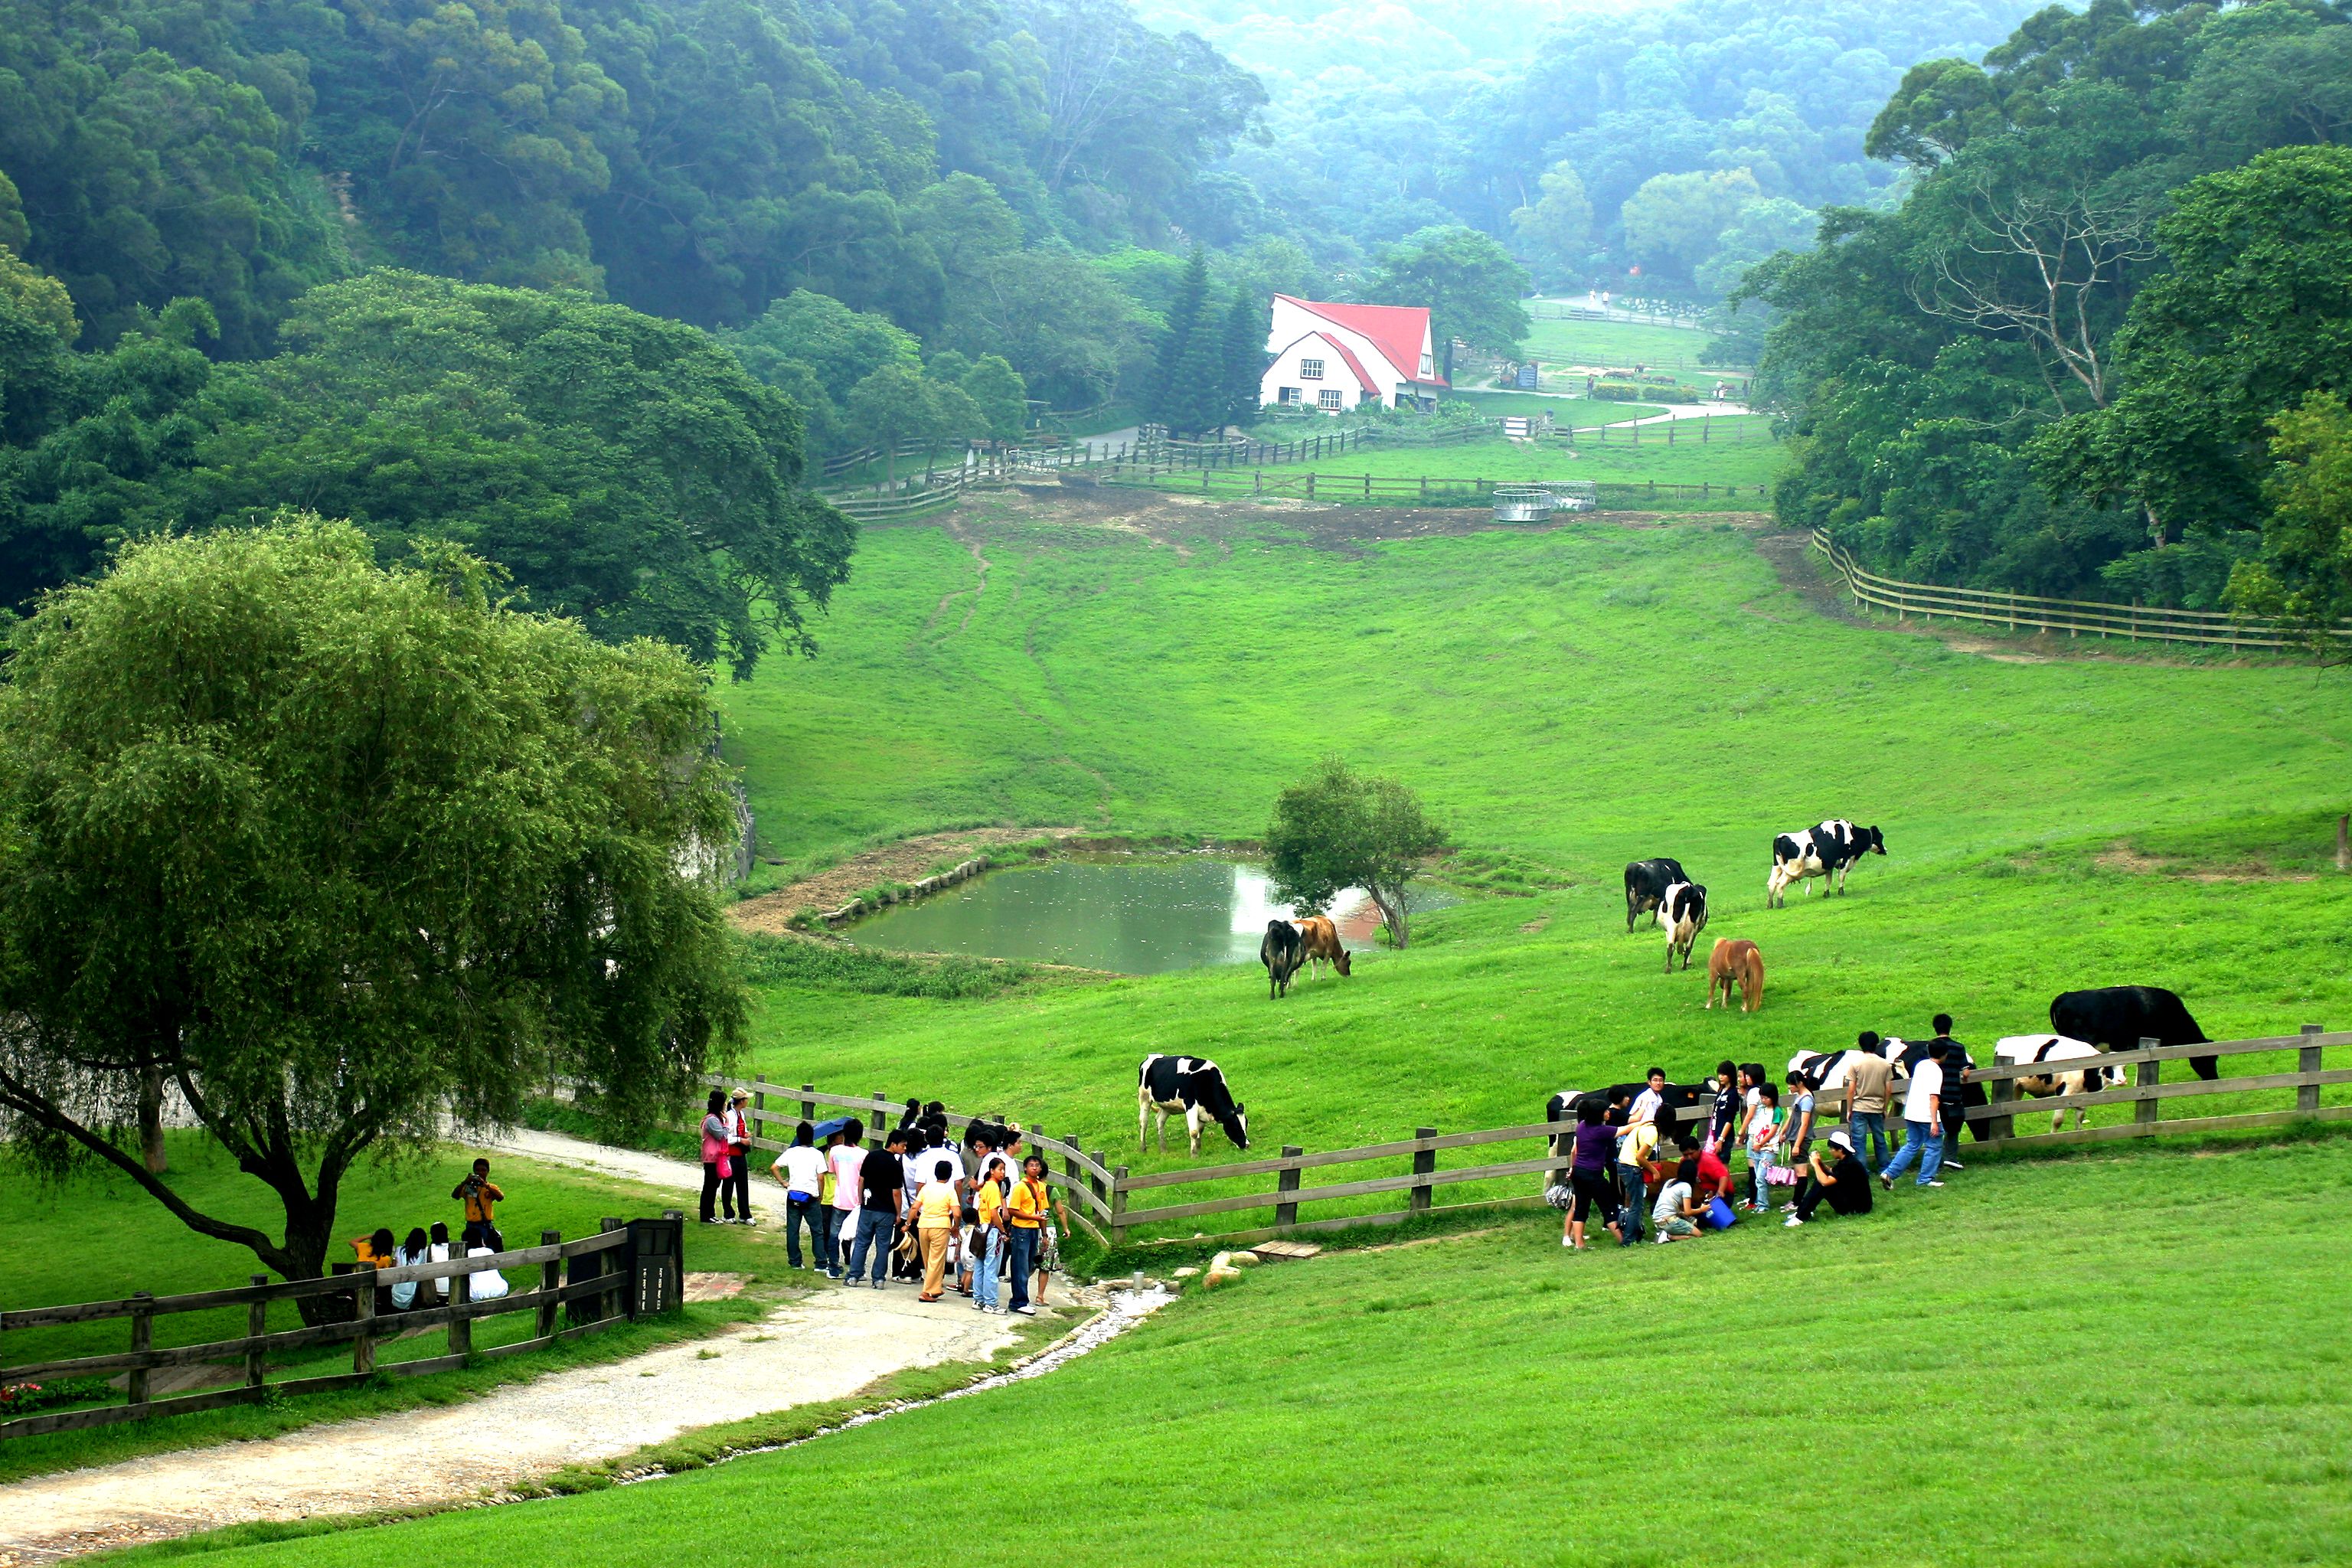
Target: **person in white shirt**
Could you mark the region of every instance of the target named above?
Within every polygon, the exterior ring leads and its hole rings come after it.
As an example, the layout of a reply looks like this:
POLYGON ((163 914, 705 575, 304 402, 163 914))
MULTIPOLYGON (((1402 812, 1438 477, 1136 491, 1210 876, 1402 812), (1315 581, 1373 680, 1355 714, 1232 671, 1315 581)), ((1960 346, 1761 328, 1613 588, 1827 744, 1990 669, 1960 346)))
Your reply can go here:
MULTIPOLYGON (((394 1267, 414 1267, 432 1262, 430 1244, 425 1230, 418 1226, 410 1231, 404 1244, 394 1253, 393 1262, 394 1267)), ((415 1305, 419 1288, 418 1281, 411 1280, 391 1286, 390 1292, 393 1306, 398 1310, 409 1310, 415 1305)))
POLYGON ((803 1121, 797 1124, 793 1142, 772 1165, 772 1173, 788 1195, 785 1222, 789 1266, 796 1269, 804 1267, 799 1243, 800 1229, 804 1223, 820 1268, 827 1253, 821 1237, 827 1219, 821 1195, 827 1162, 814 1145, 812 1123, 803 1121))
POLYGON ((1646 1075, 1646 1087, 1634 1097, 1626 1118, 1629 1126, 1644 1122, 1655 1122, 1663 1109, 1663 1092, 1668 1079, 1664 1068, 1653 1067, 1646 1075))
POLYGON ((1678 1238, 1700 1235, 1698 1220, 1703 1211, 1694 1201, 1692 1184, 1682 1176, 1679 1170, 1664 1184, 1652 1213, 1658 1243, 1664 1244, 1678 1238))
POLYGON ((1919 1168, 1916 1183, 1918 1187, 1940 1187, 1943 1184, 1934 1178, 1940 1165, 1944 1142, 1942 1106, 1946 1047, 1939 1041, 1930 1043, 1927 1057, 1916 1066, 1909 1079, 1904 1107, 1906 1138, 1903 1147, 1879 1173, 1882 1186, 1891 1191, 1895 1177, 1916 1161, 1919 1168))
POLYGON ((1752 1213, 1769 1210, 1770 1204, 1769 1167, 1779 1142, 1779 1132, 1776 1127, 1778 1092, 1775 1087, 1768 1083, 1757 1085, 1757 1100, 1749 1119, 1745 1141, 1754 1191, 1749 1206, 1752 1213))
POLYGON ((866 1153, 860 1146, 864 1125, 854 1118, 843 1131, 834 1135, 836 1142, 826 1156, 834 1179, 833 1211, 821 1229, 830 1233, 819 1235, 819 1262, 830 1278, 840 1279, 846 1244, 839 1234, 845 1225, 854 1232, 862 1194, 861 1170, 866 1153))

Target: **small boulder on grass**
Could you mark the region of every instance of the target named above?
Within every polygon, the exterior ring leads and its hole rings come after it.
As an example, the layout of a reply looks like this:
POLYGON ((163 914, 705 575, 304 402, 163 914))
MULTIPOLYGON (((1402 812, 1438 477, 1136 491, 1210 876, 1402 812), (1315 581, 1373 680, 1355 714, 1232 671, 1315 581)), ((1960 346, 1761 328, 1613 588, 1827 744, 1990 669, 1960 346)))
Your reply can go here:
POLYGON ((1172 1278, 1179 1279, 1185 1279, 1199 1277, 1202 1272, 1201 1268, 1187 1266, 1172 1270, 1172 1278))
POLYGON ((1203 1279, 1203 1289, 1216 1289, 1241 1280, 1245 1277, 1242 1270, 1230 1268, 1212 1268, 1203 1279))

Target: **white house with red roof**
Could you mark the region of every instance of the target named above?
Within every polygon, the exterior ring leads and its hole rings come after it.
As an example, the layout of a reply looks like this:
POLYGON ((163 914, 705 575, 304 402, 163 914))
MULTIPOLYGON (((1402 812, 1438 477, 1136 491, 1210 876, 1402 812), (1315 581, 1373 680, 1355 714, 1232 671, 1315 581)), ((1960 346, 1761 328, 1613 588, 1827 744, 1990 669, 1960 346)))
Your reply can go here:
POLYGON ((1335 412, 1370 404, 1402 406, 1427 399, 1449 384, 1437 374, 1427 308, 1318 302, 1276 294, 1266 350, 1274 358, 1261 383, 1261 404, 1299 405, 1335 412))

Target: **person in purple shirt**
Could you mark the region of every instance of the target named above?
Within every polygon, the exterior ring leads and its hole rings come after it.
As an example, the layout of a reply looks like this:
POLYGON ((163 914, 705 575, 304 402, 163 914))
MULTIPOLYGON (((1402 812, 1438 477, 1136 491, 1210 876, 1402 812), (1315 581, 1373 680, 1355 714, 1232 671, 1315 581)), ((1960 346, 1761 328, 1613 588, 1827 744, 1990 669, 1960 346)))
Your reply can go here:
POLYGON ((1617 1130, 1605 1123, 1600 1107, 1588 1104, 1579 1108, 1570 1182, 1572 1196, 1562 1246, 1579 1250, 1587 1249, 1584 1237, 1587 1216, 1595 1204, 1601 1207, 1606 1228, 1622 1241, 1619 1197, 1610 1172, 1617 1152, 1617 1130))

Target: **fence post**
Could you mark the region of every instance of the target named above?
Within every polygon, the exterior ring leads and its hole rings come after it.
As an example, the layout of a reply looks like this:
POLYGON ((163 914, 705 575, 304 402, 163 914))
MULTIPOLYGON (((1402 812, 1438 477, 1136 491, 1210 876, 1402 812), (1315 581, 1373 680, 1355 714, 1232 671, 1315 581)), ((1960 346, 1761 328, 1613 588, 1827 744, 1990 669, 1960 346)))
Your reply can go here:
MULTIPOLYGON (((534 1330, 534 1338, 547 1338, 554 1331, 558 1307, 555 1298, 562 1287, 562 1260, 560 1256, 542 1263, 541 1289, 546 1298, 538 1308, 534 1330)), ((541 1230, 541 1245, 550 1247, 560 1247, 562 1237, 559 1230, 541 1230)))
MULTIPOLYGON (((262 1387, 266 1375, 266 1352, 263 1347, 255 1345, 248 1348, 246 1358, 246 1385, 254 1388, 262 1387)), ((247 1333, 249 1339, 259 1339, 268 1332, 267 1301, 257 1299, 248 1303, 247 1333)), ((269 1277, 264 1273, 249 1276, 251 1284, 257 1289, 268 1285, 269 1277)))
MULTIPOLYGON (((131 1321, 131 1350, 133 1354, 144 1354, 152 1349, 152 1312, 151 1304, 133 1308, 131 1321)), ((133 1405, 143 1405, 149 1402, 150 1373, 147 1366, 140 1365, 131 1369, 128 1376, 128 1402, 133 1405)), ((147 1291, 138 1291, 133 1294, 133 1301, 152 1304, 152 1295, 147 1291)))
MULTIPOLYGON (((1300 1189, 1302 1172, 1294 1167, 1277 1171, 1277 1194, 1294 1194, 1300 1189)), ((1297 1222, 1297 1204, 1294 1201, 1276 1205, 1276 1224, 1278 1228, 1294 1227, 1297 1222)), ((1298 1146, 1282 1146, 1281 1156, 1286 1159, 1295 1159, 1303 1155, 1303 1148, 1298 1146)))
POLYGON ((1990 1083, 1989 1097, 1996 1110, 2002 1112, 1989 1119, 1983 1125, 1983 1131, 1988 1140, 2007 1140, 2013 1136, 2013 1117, 2005 1110, 2015 1100, 2015 1081, 2011 1079, 1999 1079, 1990 1083))
MULTIPOLYGON (((1107 1203, 1110 1201, 1110 1194, 1107 1191, 1102 1178, 1089 1174, 1088 1178, 1091 1188, 1097 1196, 1107 1203)), ((1107 1152, 1102 1150, 1091 1151, 1091 1158, 1097 1166, 1108 1168, 1107 1152)))
MULTIPOLYGON (((374 1321, 376 1313, 376 1290, 373 1268, 355 1271, 349 1277, 354 1283, 355 1320, 358 1325, 358 1336, 354 1343, 352 1371, 359 1374, 372 1373, 375 1369, 374 1321)), ((142 1378, 133 1399, 143 1399, 143 1382, 142 1378)))
POLYGON ((447 1349, 449 1353, 470 1356, 472 1352, 472 1319, 462 1314, 470 1302, 470 1272, 462 1272, 449 1278, 449 1305, 453 1314, 447 1331, 447 1349))
MULTIPOLYGON (((621 1296, 628 1270, 624 1263, 614 1258, 614 1248, 601 1255, 603 1264, 602 1274, 614 1282, 604 1291, 599 1293, 600 1315, 607 1319, 624 1314, 627 1307, 621 1296)), ((604 1216, 600 1219, 600 1233, 606 1234, 625 1229, 625 1222, 619 1217, 604 1216)))
POLYGON ((1306 498, 1311 500, 1315 498, 1317 473, 1311 470, 1307 477, 1306 498))
MULTIPOLYGON (((1433 1188, 1424 1182, 1409 1188, 1409 1210, 1414 1213, 1427 1213, 1432 1206, 1433 1188)), ((1416 1150, 1412 1157, 1412 1172, 1415 1176, 1425 1176, 1434 1173, 1436 1158, 1435 1150, 1416 1150)), ((1439 1135, 1436 1128, 1416 1128, 1415 1139, 1431 1139, 1439 1135)))
MULTIPOLYGON (((2158 1120, 2159 1102, 2153 1098, 2143 1098, 2135 1102, 2135 1122, 2142 1129, 2152 1131, 2158 1120)), ((2153 1060, 2137 1063, 2137 1087, 2150 1088, 2157 1085, 2159 1079, 2161 1063, 2153 1060)), ((2158 1048, 2160 1042, 2153 1037, 2140 1037, 2139 1047, 2144 1050, 2158 1048)))
POLYGON ((879 1151, 885 1146, 886 1121, 889 1113, 889 1102, 884 1091, 874 1091, 875 1110, 874 1118, 867 1127, 869 1150, 879 1151))
MULTIPOLYGON (((2322 1067, 2322 1047, 2315 1044, 2306 1044, 2298 1050, 2298 1071, 2309 1079, 2315 1079, 2322 1067)), ((2296 1108, 2299 1113, 2315 1116, 2319 1110, 2320 1087, 2315 1080, 2298 1086, 2296 1108)), ((2307 1024, 2301 1026, 2301 1033, 2306 1037, 2315 1036, 2323 1032, 2323 1026, 2316 1024, 2307 1024)))

